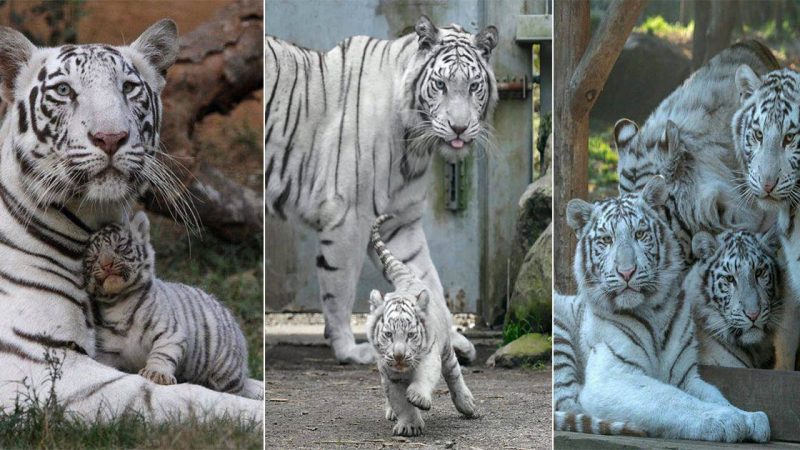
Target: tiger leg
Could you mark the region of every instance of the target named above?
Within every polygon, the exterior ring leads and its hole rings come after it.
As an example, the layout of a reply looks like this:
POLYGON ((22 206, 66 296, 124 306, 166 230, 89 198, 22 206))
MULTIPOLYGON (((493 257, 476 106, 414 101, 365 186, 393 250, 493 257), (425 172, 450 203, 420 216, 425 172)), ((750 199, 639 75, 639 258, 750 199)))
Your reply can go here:
POLYGON ((450 392, 451 399, 457 410, 466 417, 476 417, 475 405, 473 397, 463 378, 461 368, 451 345, 445 350, 442 362, 442 374, 450 392))
MULTIPOLYGON (((400 379, 392 380, 387 377, 382 383, 389 406, 396 416, 396 422, 393 428, 393 434, 403 436, 418 436, 422 434, 424 430, 424 422, 421 415, 420 410, 407 401, 406 394, 409 385, 408 381, 400 379)), ((385 376, 381 370, 382 379, 385 376)))
POLYGON ((165 385, 177 384, 176 373, 183 361, 187 345, 185 335, 179 330, 169 334, 169 330, 164 330, 153 343, 152 347, 148 355, 145 367, 139 371, 139 375, 155 383, 165 385))
POLYGON ((369 236, 369 224, 359 220, 353 208, 339 222, 320 232, 320 251, 316 261, 322 307, 325 320, 325 338, 329 340, 337 360, 341 363, 368 364, 374 362, 374 352, 368 342, 356 344, 351 325, 351 315, 355 299, 357 283, 363 264, 369 236))
POLYGON ((775 350, 775 369, 779 370, 794 371, 796 364, 796 354, 800 340, 800 308, 798 304, 800 301, 793 286, 792 274, 790 272, 789 277, 789 286, 783 290, 786 292, 783 303, 783 308, 780 325, 777 328, 774 340, 775 350))
MULTIPOLYGON (((113 419, 127 412, 139 413, 149 421, 155 423, 167 423, 178 418, 186 419, 194 416, 203 421, 226 416, 263 423, 263 402, 228 394, 219 393, 200 386, 186 383, 169 386, 155 384, 135 374, 127 374, 93 360, 88 356, 69 351, 63 353, 56 351, 56 355, 62 360, 61 373, 62 377, 55 382, 55 390, 59 403, 70 413, 88 422, 113 419)), ((26 377, 34 382, 40 394, 49 390, 49 383, 42 381, 48 379, 48 366, 35 354, 25 355, 21 354, 3 353, 0 357, 0 380, 21 380, 26 377)), ((0 383, 0 404, 7 408, 12 406, 18 396, 26 394, 24 386, 12 381, 0 383)))
POLYGON ((419 363, 414 370, 412 381, 406 391, 406 398, 411 404, 420 409, 425 410, 430 410, 432 402, 432 393, 440 377, 441 369, 441 358, 438 352, 428 352, 419 363))

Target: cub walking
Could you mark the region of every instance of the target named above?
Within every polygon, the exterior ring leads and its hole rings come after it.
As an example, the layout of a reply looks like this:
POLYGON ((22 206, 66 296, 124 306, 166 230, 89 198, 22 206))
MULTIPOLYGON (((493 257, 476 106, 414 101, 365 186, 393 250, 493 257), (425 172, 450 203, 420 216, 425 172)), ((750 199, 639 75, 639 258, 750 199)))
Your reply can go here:
POLYGON ((255 399, 263 398, 263 384, 248 378, 246 342, 242 332, 231 313, 215 298, 199 289, 181 284, 164 282, 154 277, 154 250, 150 244, 149 223, 145 212, 138 212, 128 225, 110 224, 93 234, 84 256, 84 276, 87 290, 91 296, 97 330, 97 360, 122 370, 139 374, 158 384, 174 384, 178 382, 191 382, 222 392, 232 393, 255 399))
POLYGON ((371 240, 383 266, 385 275, 397 290, 383 296, 375 289, 370 294, 370 312, 367 323, 367 336, 375 352, 382 385, 386 396, 386 419, 397 421, 393 429, 394 435, 415 436, 423 433, 424 423, 419 410, 430 410, 433 390, 442 373, 448 386, 452 400, 458 411, 466 417, 476 416, 473 396, 462 378, 461 369, 455 354, 451 340, 452 319, 443 298, 431 295, 425 285, 401 262, 394 258, 381 239, 379 232, 381 224, 392 217, 387 215, 381 215, 376 220, 372 228, 371 240))

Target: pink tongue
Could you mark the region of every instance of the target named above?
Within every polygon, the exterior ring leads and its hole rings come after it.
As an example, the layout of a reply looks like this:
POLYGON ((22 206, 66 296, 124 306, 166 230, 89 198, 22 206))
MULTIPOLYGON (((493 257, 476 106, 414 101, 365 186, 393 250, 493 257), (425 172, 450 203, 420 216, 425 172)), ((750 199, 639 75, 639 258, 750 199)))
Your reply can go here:
POLYGON ((455 139, 451 141, 450 144, 453 148, 458 149, 462 148, 464 146, 464 142, 462 140, 458 139, 455 139))

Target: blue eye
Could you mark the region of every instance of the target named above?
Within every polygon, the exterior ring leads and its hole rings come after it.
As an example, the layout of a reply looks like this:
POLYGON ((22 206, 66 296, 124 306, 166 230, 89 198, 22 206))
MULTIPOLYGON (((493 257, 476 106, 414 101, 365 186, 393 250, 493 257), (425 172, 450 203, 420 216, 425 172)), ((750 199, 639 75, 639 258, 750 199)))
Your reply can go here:
POLYGON ((472 84, 471 82, 469 89, 471 93, 473 93, 477 92, 480 87, 480 83, 478 82, 473 82, 472 84))
POLYGON ((444 91, 446 87, 444 81, 440 80, 435 80, 434 83, 437 89, 444 91))
POLYGON ((123 85, 122 91, 124 94, 128 94, 132 92, 136 86, 136 84, 132 82, 126 81, 123 85))
POLYGON ((63 96, 71 96, 74 92, 72 88, 67 83, 63 82, 56 85, 55 90, 58 95, 63 96))
POLYGON ((384 335, 387 339, 391 339, 392 337, 392 332, 390 331, 386 331, 385 330, 384 335))

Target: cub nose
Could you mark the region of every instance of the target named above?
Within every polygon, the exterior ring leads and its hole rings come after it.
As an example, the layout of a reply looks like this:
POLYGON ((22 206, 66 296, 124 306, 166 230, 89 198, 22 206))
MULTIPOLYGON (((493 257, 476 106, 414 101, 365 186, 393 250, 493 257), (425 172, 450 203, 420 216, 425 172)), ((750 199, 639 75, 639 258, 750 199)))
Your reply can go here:
POLYGON ((616 268, 618 273, 626 282, 630 281, 636 270, 636 266, 632 266, 634 267, 623 269, 616 268))
POLYGON ((458 126, 451 124, 450 125, 451 129, 458 135, 460 136, 465 131, 467 127, 465 126, 458 126))
POLYGON ((765 182, 762 187, 765 192, 765 193, 770 194, 774 189, 777 183, 777 180, 776 180, 772 182, 765 182))
POLYGON ((394 358, 395 362, 400 363, 402 363, 404 359, 404 355, 403 353, 395 352, 393 356, 394 356, 394 358))
POLYGON ((105 152, 110 156, 114 155, 122 145, 124 145, 129 135, 128 132, 108 133, 103 132, 93 133, 88 133, 91 143, 105 152))
POLYGON ((760 314, 760 311, 746 311, 745 313, 748 318, 752 321, 755 322, 758 318, 760 314))

